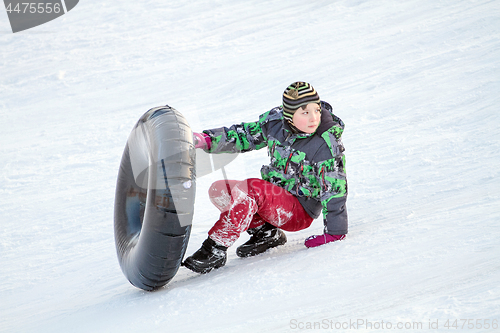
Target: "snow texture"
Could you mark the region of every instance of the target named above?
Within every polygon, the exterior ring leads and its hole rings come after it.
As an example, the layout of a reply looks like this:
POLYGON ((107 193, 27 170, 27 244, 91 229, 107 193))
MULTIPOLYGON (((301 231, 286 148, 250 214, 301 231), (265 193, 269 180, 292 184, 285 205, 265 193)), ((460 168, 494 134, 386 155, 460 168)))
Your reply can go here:
MULTIPOLYGON (((81 1, 70 13, 41 26, 12 35, 6 12, 0 9, 0 117, 0 332, 275 332, 335 330, 335 323, 395 323, 421 322, 423 329, 406 328, 400 331, 446 331, 446 320, 474 319, 474 328, 462 331, 492 331, 475 325, 500 319, 500 2, 487 0, 425 0, 251 1, 207 0, 166 2, 145 0, 113 2, 81 1), (113 211, 115 184, 123 148, 136 121, 148 108, 169 104, 185 115, 194 131, 258 119, 258 115, 280 104, 283 88, 298 79, 311 82, 325 101, 329 102, 346 125, 343 137, 347 160, 350 230, 345 240, 310 249, 303 247, 305 237, 323 232, 321 217, 307 230, 287 234, 288 244, 253 258, 238 258, 233 250, 248 239, 244 235, 229 249, 227 266, 202 276, 181 267, 172 282, 153 294, 136 289, 124 277, 117 262, 113 234, 113 211)), ((220 213, 206 195, 211 182, 222 178, 221 170, 198 179, 193 227, 187 255, 197 250, 220 213)), ((240 155, 224 169, 229 179, 255 178, 268 158, 265 150, 240 155)), ((373 326, 345 326, 340 331, 369 332, 373 326)))

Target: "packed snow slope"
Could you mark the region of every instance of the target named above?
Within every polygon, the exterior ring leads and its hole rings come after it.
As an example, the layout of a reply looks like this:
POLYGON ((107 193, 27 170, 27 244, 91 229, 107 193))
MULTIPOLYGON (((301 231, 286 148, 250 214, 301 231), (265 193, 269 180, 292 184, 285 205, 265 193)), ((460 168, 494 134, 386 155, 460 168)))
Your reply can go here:
MULTIPOLYGON (((142 1, 84 1, 63 17, 24 32, 12 34, 5 10, 0 13, 0 332, 285 332, 306 330, 371 331, 383 324, 406 331, 446 331, 446 320, 458 320, 458 331, 463 327, 461 319, 473 319, 463 330, 490 332, 500 318, 500 2, 487 0, 331 1, 142 1), (134 288, 121 273, 116 256, 113 232, 114 192, 121 154, 134 123, 149 108, 169 103, 185 115, 194 131, 258 119, 258 115, 281 103, 281 92, 294 80, 310 81, 347 125, 343 136, 347 158, 350 228, 347 240, 312 249, 303 247, 305 237, 322 231, 321 217, 308 230, 287 234, 288 244, 254 258, 239 259, 230 247, 227 266, 202 277, 182 267, 171 283, 153 294, 134 288)), ((219 214, 206 197, 210 183, 223 177, 219 171, 199 179, 193 227, 187 255, 196 251, 219 214)), ((265 150, 240 155, 225 169, 229 178, 258 177, 260 166, 268 161, 265 150)), ((249 238, 243 234, 236 246, 249 238)))

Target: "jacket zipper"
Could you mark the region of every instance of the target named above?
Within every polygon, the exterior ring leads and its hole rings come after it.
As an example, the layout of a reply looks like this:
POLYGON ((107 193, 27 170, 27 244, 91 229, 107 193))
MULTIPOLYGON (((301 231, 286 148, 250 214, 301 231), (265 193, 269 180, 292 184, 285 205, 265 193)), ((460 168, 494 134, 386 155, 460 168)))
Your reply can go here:
POLYGON ((321 173, 321 175, 323 183, 324 190, 327 190, 327 186, 326 184, 324 170, 324 166, 322 166, 321 173))
POLYGON ((287 172, 288 166, 293 154, 293 152, 291 152, 287 160, 285 167, 284 173, 286 174, 287 172))
MULTIPOLYGON (((291 159, 293 152, 294 151, 292 151, 289 156, 285 165, 285 169, 284 170, 285 174, 287 173, 288 165, 291 159)), ((285 142, 287 142, 290 137, 292 134, 293 133, 288 133, 287 138, 286 136, 285 142)))
POLYGON ((271 159, 274 155, 274 152, 276 144, 276 141, 274 141, 270 151, 271 156, 270 154, 271 159))

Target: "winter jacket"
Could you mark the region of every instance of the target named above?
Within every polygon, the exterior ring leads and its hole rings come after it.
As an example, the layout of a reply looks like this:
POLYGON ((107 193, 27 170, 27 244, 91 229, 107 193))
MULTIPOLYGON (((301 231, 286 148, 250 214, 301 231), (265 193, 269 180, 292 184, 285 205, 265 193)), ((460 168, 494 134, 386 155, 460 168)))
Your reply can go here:
POLYGON ((313 218, 317 218, 322 212, 326 232, 333 235, 339 235, 346 234, 348 222, 346 209, 347 185, 345 166, 344 146, 341 141, 341 137, 344 127, 342 120, 333 114, 331 106, 322 100, 321 105, 322 112, 320 125, 313 134, 295 133, 283 117, 282 107, 277 107, 261 115, 257 122, 250 122, 202 131, 210 137, 211 145, 206 151, 210 153, 227 153, 244 152, 260 149, 267 146, 271 164, 261 167, 261 178, 285 189, 297 197, 299 201, 309 215, 313 218))

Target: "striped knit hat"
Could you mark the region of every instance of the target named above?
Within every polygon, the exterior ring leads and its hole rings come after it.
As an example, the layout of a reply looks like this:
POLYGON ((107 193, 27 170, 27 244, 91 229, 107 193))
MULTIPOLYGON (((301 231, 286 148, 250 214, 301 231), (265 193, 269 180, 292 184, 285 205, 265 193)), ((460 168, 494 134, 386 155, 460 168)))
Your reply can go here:
POLYGON ((308 83, 299 81, 293 83, 286 88, 283 94, 283 112, 284 118, 291 122, 294 114, 300 107, 305 106, 310 103, 316 103, 320 104, 320 98, 313 86, 308 83))

